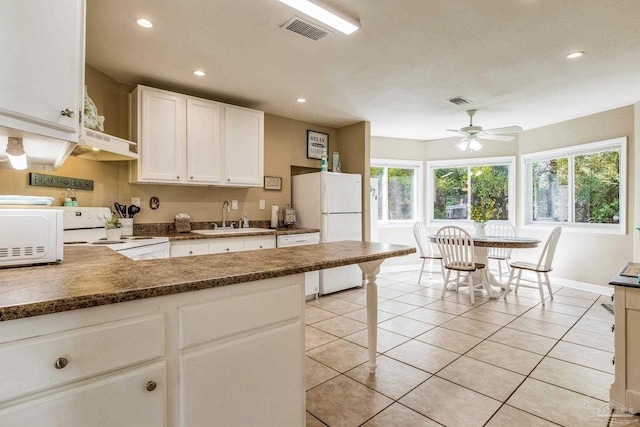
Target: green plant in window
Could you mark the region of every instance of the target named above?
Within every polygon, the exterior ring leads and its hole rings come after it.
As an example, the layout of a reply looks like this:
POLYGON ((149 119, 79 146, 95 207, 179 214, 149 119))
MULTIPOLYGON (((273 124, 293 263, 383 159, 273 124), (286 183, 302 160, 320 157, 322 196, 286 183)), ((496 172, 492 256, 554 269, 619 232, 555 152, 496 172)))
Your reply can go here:
POLYGON ((471 220, 478 222, 485 222, 495 218, 498 212, 495 200, 491 198, 487 197, 482 197, 473 201, 471 208, 471 220))

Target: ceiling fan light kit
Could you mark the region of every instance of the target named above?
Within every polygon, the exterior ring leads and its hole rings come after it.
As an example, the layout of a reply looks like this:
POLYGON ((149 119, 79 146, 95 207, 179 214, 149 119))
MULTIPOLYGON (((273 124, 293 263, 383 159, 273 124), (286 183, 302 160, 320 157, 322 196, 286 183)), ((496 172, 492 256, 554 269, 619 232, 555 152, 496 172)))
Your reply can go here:
POLYGON ((471 152, 480 150, 482 146, 479 140, 481 139, 503 141, 510 141, 516 138, 512 136, 500 135, 504 133, 515 133, 524 130, 519 126, 511 126, 484 130, 482 126, 473 126, 473 117, 478 110, 468 110, 467 113, 470 119, 470 123, 469 125, 458 130, 448 129, 448 131, 458 133, 464 137, 456 143, 456 147, 463 151, 469 150, 471 152))

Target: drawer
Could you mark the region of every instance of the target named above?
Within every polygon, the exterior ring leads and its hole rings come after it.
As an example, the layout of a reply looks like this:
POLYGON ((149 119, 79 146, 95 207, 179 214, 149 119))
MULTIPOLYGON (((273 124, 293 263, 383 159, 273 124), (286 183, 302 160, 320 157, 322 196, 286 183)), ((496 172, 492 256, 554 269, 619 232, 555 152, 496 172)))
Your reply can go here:
POLYGON ((249 238, 244 241, 244 250, 253 250, 275 248, 276 245, 275 237, 271 236, 270 237, 256 238, 249 238))
POLYGON ((625 288, 626 294, 626 309, 640 310, 640 289, 630 288, 625 288))
POLYGON ((159 313, 151 315, 102 324, 14 342, 0 345, 0 401, 60 385, 98 374, 164 356, 164 315, 159 313))
POLYGON ((279 247, 296 246, 312 244, 318 244, 320 241, 319 233, 304 233, 300 234, 282 235, 277 236, 277 246, 279 247))
POLYGON ((179 308, 180 349, 182 349, 202 343, 240 334, 259 329, 290 320, 299 319, 302 315, 302 283, 262 292, 258 292, 246 295, 230 297, 217 301, 198 304, 185 305, 179 308))
POLYGON ((172 244, 170 250, 170 257, 177 257, 197 255, 204 255, 208 254, 208 244, 206 243, 172 244))
POLYGON ((208 244, 208 253, 211 254, 230 252, 242 251, 244 248, 243 242, 240 240, 232 239, 228 239, 224 239, 220 239, 219 238, 220 242, 213 242, 208 244))

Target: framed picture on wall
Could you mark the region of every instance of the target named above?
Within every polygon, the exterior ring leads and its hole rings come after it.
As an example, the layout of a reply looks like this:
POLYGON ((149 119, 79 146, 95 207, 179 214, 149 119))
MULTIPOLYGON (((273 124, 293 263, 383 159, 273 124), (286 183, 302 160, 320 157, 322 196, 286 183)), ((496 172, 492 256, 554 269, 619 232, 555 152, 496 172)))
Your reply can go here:
POLYGON ((281 190, 282 188, 282 177, 266 176, 264 178, 264 189, 267 190, 281 190))
POLYGON ((307 158, 321 160, 323 156, 328 154, 328 145, 329 135, 325 133, 307 130, 307 158))

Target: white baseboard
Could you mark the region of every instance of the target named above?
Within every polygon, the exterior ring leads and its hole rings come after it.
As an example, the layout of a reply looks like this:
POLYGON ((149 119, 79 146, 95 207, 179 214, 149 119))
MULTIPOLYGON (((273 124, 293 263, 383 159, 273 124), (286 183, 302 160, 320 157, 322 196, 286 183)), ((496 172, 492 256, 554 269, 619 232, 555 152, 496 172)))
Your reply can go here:
MULTIPOLYGON (((556 285, 565 286, 574 289, 610 296, 613 292, 613 287, 577 281, 551 276, 551 281, 554 286, 556 285)), ((403 265, 381 266, 381 273, 391 273, 409 271, 419 271, 422 264, 413 264, 409 265, 403 265)))

